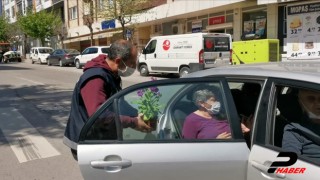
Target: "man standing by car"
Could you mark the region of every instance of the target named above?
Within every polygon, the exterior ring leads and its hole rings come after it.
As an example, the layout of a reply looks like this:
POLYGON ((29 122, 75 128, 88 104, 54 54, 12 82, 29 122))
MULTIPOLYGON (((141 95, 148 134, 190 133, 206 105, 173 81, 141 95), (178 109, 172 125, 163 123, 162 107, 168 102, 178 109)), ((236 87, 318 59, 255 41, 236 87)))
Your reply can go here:
MULTIPOLYGON (((77 159, 77 145, 82 127, 98 108, 102 104, 121 89, 121 80, 120 76, 128 76, 132 74, 136 65, 137 53, 137 49, 129 41, 119 40, 111 45, 109 55, 100 55, 85 64, 83 75, 80 78, 75 87, 72 98, 71 109, 63 140, 66 145, 71 148, 71 151, 75 159, 77 159)), ((140 115, 136 117, 122 116, 120 119, 123 127, 130 127, 145 132, 151 129, 148 125, 145 124, 140 115)), ((111 111, 106 113, 112 113, 111 111)))

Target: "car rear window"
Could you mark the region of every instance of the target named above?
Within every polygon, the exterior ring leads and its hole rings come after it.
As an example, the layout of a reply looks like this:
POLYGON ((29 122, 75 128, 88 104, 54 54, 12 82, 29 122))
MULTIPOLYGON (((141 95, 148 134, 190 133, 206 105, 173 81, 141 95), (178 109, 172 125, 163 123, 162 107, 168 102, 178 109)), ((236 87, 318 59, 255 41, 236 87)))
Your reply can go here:
POLYGON ((204 51, 207 52, 227 51, 230 51, 230 41, 229 37, 205 37, 204 40, 204 51))
POLYGON ((109 52, 109 48, 103 48, 101 49, 102 53, 108 54, 109 52))

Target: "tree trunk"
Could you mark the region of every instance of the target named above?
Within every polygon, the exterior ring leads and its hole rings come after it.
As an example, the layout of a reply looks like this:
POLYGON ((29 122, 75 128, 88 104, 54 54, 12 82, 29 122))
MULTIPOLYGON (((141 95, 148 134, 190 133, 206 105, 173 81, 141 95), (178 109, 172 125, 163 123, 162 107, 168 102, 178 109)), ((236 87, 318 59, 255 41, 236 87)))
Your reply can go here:
POLYGON ((88 26, 90 30, 90 32, 91 46, 93 46, 93 31, 92 24, 91 24, 88 26))
POLYGON ((45 38, 41 38, 40 40, 41 42, 41 46, 44 47, 45 42, 45 38))

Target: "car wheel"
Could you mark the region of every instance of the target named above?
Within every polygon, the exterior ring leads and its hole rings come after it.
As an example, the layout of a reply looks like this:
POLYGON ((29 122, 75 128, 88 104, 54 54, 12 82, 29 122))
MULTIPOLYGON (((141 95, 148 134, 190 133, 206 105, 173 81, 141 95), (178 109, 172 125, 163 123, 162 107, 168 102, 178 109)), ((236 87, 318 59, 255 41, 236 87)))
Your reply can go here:
POLYGON ((39 57, 38 61, 40 65, 42 64, 41 59, 39 57))
POLYGON ((78 59, 77 61, 76 59, 75 64, 75 65, 77 69, 81 69, 82 68, 78 59))
POLYGON ((18 62, 22 62, 22 60, 20 59, 18 59, 18 62))
POLYGON ((64 66, 62 60, 59 60, 59 66, 62 67, 64 66))
POLYGON ((141 65, 139 71, 140 71, 140 75, 143 76, 148 76, 149 72, 148 71, 147 65, 141 65))
POLYGON ((50 60, 48 58, 47 60, 47 65, 50 66, 51 66, 50 60))
POLYGON ((187 67, 182 67, 179 72, 179 76, 182 77, 190 73, 190 69, 187 67))
POLYGON ((31 58, 31 63, 34 64, 33 58, 32 60, 31 58))

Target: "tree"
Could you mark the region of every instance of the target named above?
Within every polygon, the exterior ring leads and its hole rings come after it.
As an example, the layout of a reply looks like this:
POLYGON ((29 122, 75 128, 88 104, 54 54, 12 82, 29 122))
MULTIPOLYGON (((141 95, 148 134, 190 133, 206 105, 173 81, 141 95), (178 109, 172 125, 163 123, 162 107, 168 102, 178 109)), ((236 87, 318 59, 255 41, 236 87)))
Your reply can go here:
POLYGON ((62 25, 62 21, 60 17, 61 16, 59 16, 53 12, 47 12, 43 10, 44 11, 37 12, 35 13, 31 11, 28 11, 26 16, 19 15, 18 18, 18 22, 19 26, 24 33, 29 36, 38 39, 40 39, 42 47, 44 45, 45 41, 45 39, 55 35, 57 27, 61 27, 62 25))
POLYGON ((0 42, 3 41, 3 42, 7 42, 8 40, 9 24, 7 18, 4 17, 6 16, 0 16, 0 42))
POLYGON ((83 21, 85 25, 89 28, 90 32, 90 41, 92 47, 93 45, 93 30, 92 25, 94 22, 94 7, 93 0, 84 0, 84 8, 85 8, 83 12, 84 12, 83 17, 83 21))
MULTIPOLYGON (((146 6, 149 1, 150 0, 107 0, 102 6, 100 10, 98 9, 99 18, 100 17, 109 20, 114 19, 118 21, 121 25, 122 31, 122 35, 123 39, 126 39, 126 25, 130 25, 132 22, 132 17, 136 14, 143 13, 147 10, 144 8, 149 6, 146 6)), ((132 27, 131 30, 133 29, 132 27)))

